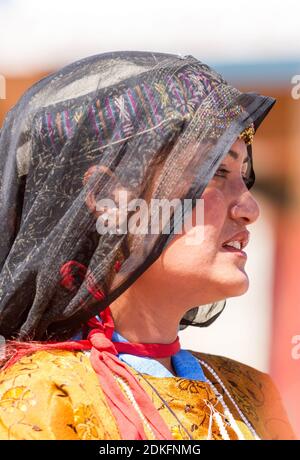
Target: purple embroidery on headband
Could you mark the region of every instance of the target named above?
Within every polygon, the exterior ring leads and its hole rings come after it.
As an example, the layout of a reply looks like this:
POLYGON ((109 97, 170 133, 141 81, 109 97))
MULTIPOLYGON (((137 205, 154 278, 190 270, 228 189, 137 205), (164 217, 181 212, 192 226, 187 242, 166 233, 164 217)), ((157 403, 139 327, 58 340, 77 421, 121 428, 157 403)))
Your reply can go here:
POLYGON ((95 132, 97 137, 99 140, 100 146, 102 145, 101 138, 101 134, 99 128, 97 124, 97 122, 95 114, 95 110, 93 105, 91 105, 88 110, 88 115, 93 127, 94 127, 95 132))
POLYGON ((64 111, 63 112, 63 118, 65 126, 66 134, 67 134, 67 138, 70 138, 72 135, 72 129, 70 123, 69 114, 67 110, 66 110, 64 111))

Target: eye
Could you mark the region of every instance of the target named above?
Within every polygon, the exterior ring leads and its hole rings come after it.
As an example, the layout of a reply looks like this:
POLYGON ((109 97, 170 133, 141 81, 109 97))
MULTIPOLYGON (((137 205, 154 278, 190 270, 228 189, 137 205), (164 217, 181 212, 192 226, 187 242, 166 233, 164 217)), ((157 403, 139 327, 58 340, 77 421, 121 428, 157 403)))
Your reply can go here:
MULTIPOLYGON (((227 178, 228 174, 232 171, 227 170, 226 168, 220 167, 218 169, 214 175, 215 176, 225 178, 227 178)), ((248 167, 247 170, 242 174, 242 178, 246 186, 249 180, 248 167)))
POLYGON ((246 167, 242 172, 242 178, 246 185, 247 185, 250 178, 251 168, 249 166, 249 162, 248 162, 246 167))

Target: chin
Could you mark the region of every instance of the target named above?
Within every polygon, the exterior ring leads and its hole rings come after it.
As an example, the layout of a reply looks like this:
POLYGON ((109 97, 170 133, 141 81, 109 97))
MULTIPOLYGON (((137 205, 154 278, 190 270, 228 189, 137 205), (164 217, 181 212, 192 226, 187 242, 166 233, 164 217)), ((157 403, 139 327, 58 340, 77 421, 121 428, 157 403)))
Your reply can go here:
POLYGON ((249 285, 249 279, 247 275, 244 270, 239 270, 238 273, 232 273, 232 277, 228 272, 228 277, 222 280, 222 286, 220 290, 221 292, 221 297, 226 298, 240 296, 244 294, 248 291, 249 285))
POLYGON ((228 286, 228 291, 230 291, 230 295, 227 296, 230 297, 240 296, 244 294, 248 291, 249 286, 249 282, 248 277, 244 275, 243 279, 239 280, 240 281, 236 280, 236 283, 232 284, 230 285, 232 286, 228 286))

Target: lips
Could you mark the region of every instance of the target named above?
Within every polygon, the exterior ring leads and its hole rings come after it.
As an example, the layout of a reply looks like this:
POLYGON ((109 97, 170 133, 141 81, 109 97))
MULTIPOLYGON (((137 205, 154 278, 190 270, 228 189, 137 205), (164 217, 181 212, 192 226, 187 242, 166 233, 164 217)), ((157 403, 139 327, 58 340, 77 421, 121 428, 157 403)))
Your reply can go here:
POLYGON ((236 253, 245 257, 247 257, 246 253, 242 250, 245 248, 249 241, 249 231, 245 230, 234 235, 229 239, 225 241, 222 245, 222 251, 231 252, 236 253))
POLYGON ((244 249, 248 243, 249 241, 250 235, 249 231, 245 230, 246 231, 242 231, 233 235, 222 244, 223 247, 228 245, 228 243, 232 243, 235 242, 240 243, 240 249, 244 249))

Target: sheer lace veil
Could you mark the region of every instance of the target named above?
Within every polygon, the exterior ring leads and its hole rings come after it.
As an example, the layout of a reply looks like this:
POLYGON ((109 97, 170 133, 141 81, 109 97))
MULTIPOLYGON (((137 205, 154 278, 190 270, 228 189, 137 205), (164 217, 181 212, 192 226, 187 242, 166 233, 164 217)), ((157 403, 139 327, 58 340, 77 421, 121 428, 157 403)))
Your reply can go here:
MULTIPOLYGON (((253 93, 244 93, 231 86, 215 71, 194 57, 160 53, 131 51, 102 54, 78 61, 41 80, 26 92, 5 118, 0 138, 0 333, 7 338, 26 340, 68 339, 90 318, 103 309, 126 290, 160 255, 168 243, 170 237, 162 231, 157 234, 101 234, 97 231, 95 215, 88 209, 87 202, 92 191, 100 199, 115 199, 117 190, 126 190, 132 199, 145 198, 151 188, 151 197, 161 199, 191 199, 193 203, 199 198, 223 158, 240 133, 251 124, 257 128, 274 103, 274 99, 253 93)), ((221 313, 225 302, 192 309, 183 320, 181 324, 208 325, 221 313)), ((251 187, 255 179, 252 162, 252 152, 249 146, 250 163, 247 187, 251 187)), ((171 235, 174 230, 174 219, 170 216, 171 235)))

